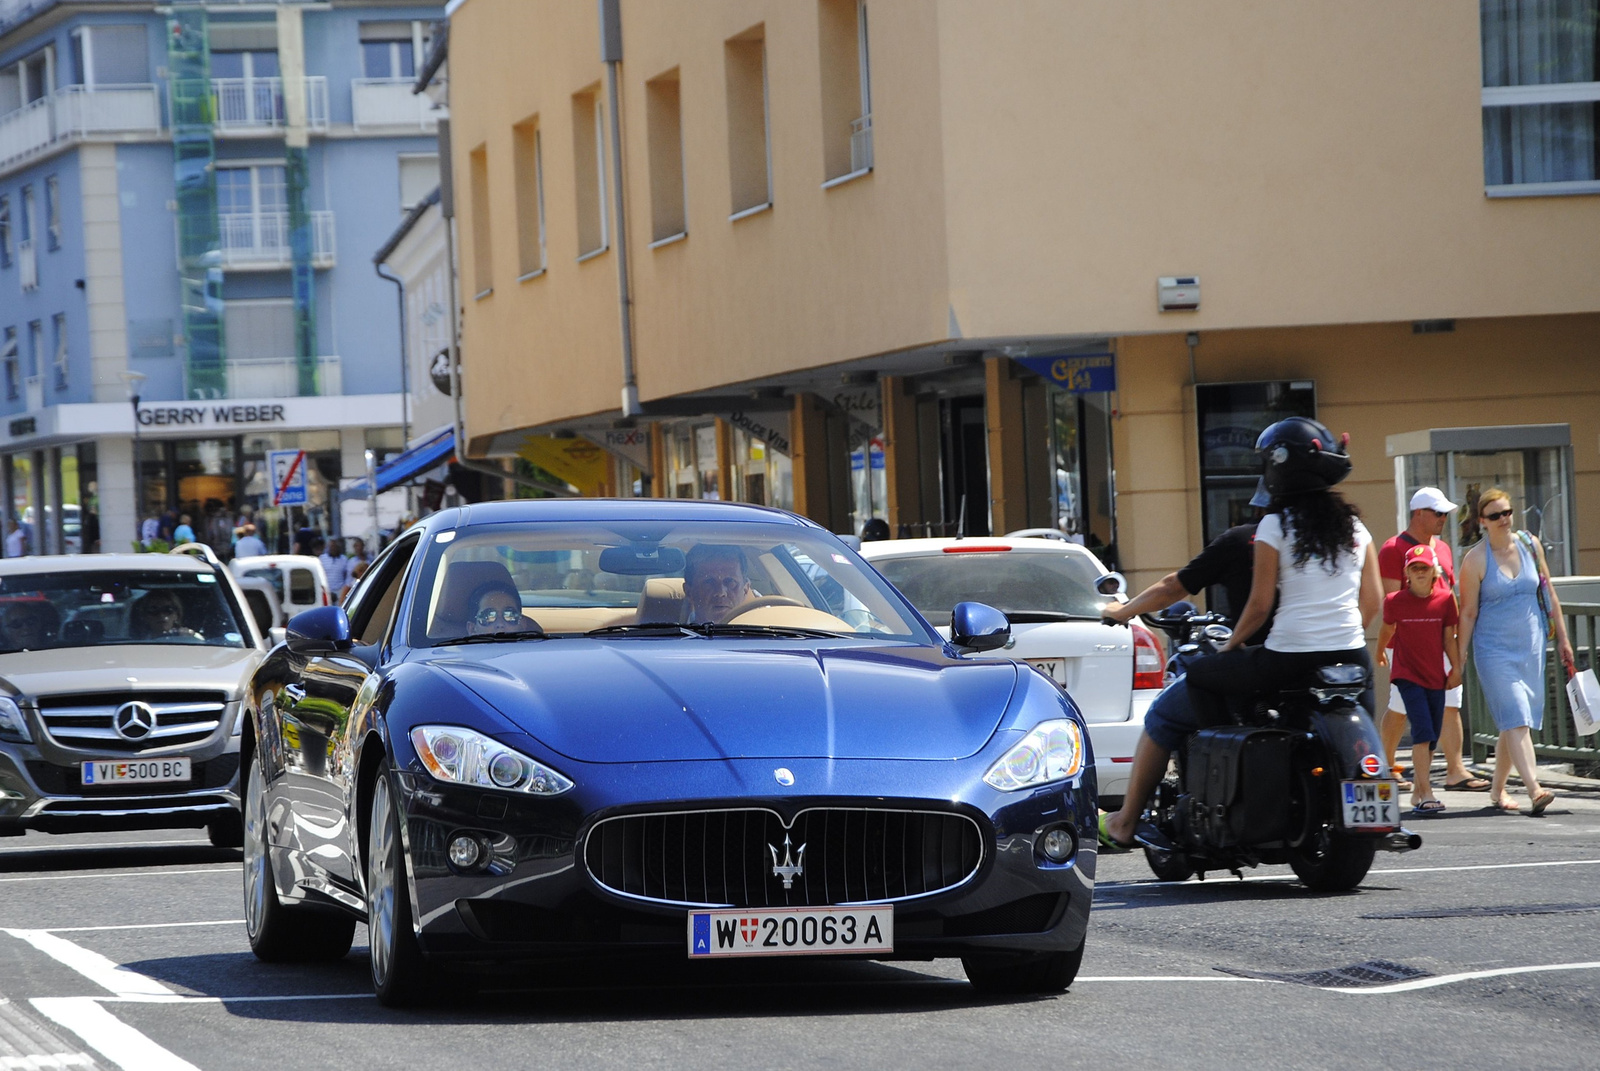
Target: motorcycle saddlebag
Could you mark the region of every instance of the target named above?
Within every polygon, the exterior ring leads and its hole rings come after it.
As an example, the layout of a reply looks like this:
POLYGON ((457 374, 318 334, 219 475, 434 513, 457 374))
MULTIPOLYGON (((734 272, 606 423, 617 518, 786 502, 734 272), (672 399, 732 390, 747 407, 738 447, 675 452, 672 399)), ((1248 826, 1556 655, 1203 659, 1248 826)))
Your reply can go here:
POLYGON ((1284 840, 1289 836, 1289 826, 1294 734, 1280 730, 1241 726, 1227 726, 1201 730, 1189 742, 1187 785, 1207 842, 1218 847, 1248 846, 1284 840))

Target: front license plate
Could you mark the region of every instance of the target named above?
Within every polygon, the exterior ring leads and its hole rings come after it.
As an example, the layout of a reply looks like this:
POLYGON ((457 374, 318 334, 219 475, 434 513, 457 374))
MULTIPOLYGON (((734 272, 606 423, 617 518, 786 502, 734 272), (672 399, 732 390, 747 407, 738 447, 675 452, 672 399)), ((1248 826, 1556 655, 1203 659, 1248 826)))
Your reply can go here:
POLYGON ((1061 658, 1036 658, 1024 660, 1030 665, 1038 669, 1057 682, 1062 684, 1066 684, 1065 660, 1061 658))
POLYGON ((689 912, 688 921, 688 945, 690 958, 729 956, 806 955, 893 951, 893 907, 851 909, 819 907, 760 910, 727 909, 689 912))
POLYGON ((187 781, 191 779, 191 760, 187 757, 126 761, 114 760, 97 760, 81 762, 81 779, 84 786, 112 784, 187 781))
POLYGON ((1394 828, 1400 826, 1397 785, 1392 781, 1343 781, 1342 786, 1343 824, 1345 829, 1381 829, 1394 828))

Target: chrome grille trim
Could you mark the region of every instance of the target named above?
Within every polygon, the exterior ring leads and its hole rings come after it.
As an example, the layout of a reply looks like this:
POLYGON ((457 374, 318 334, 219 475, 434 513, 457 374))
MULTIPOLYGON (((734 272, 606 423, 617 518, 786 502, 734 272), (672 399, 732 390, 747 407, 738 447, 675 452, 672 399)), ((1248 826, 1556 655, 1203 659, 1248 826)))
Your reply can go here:
POLYGON ((897 903, 948 893, 975 879, 988 854, 982 826, 970 816, 956 811, 884 807, 816 806, 799 810, 788 824, 771 808, 725 808, 635 813, 612 816, 595 823, 586 834, 581 855, 590 878, 605 891, 631 900, 680 907, 767 907, 897 903), (781 850, 784 832, 807 847, 804 872, 785 893, 767 855, 774 845, 781 850))
POLYGON ((93 751, 98 754, 114 751, 132 753, 201 742, 212 736, 225 723, 229 702, 219 693, 198 693, 192 701, 180 699, 153 701, 135 693, 112 693, 102 696, 73 695, 67 703, 56 705, 49 696, 39 698, 34 707, 46 738, 60 746, 93 751), (155 716, 155 725, 148 735, 138 740, 127 740, 112 727, 115 713, 124 703, 144 702, 155 716), (101 700, 97 702, 83 702, 87 699, 101 700))

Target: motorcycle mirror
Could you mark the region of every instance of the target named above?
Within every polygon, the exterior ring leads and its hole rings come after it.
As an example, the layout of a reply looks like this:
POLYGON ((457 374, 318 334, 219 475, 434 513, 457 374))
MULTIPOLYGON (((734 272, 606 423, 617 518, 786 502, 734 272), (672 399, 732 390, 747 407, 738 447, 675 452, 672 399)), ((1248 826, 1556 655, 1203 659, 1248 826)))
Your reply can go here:
POLYGON ((1121 573, 1112 571, 1098 578, 1095 582, 1095 590, 1103 596, 1112 597, 1124 594, 1127 589, 1127 581, 1121 573))

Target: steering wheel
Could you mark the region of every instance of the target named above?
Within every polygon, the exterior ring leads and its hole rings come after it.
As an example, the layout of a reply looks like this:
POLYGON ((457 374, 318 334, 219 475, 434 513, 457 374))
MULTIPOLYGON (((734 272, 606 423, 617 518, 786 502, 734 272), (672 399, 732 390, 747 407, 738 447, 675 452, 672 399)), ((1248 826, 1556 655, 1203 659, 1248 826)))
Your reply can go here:
POLYGON ((783 606, 809 608, 806 604, 788 597, 777 595, 757 596, 745 602, 734 608, 729 617, 729 621, 749 611, 762 608, 783 606))

